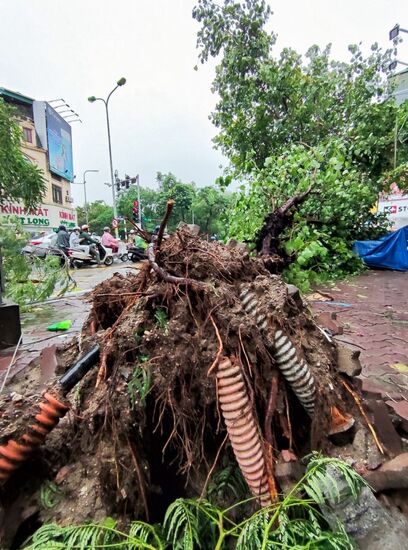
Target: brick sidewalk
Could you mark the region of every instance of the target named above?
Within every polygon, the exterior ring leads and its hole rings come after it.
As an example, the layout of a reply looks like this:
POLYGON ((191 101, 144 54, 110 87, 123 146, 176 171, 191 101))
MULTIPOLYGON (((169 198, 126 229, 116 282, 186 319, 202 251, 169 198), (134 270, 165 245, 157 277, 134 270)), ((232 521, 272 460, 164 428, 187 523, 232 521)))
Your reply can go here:
POLYGON ((370 271, 349 280, 318 288, 334 297, 332 302, 311 301, 311 306, 316 314, 323 312, 335 312, 337 316, 337 323, 342 326, 344 333, 335 339, 361 350, 360 358, 363 368, 361 376, 364 390, 379 394, 388 401, 390 405, 397 402, 408 412, 408 273, 385 271, 370 271))
MULTIPOLYGON (((84 297, 70 296, 39 305, 31 312, 21 314, 23 339, 17 355, 15 363, 10 372, 8 379, 35 362, 43 350, 67 343, 80 333, 84 321, 88 313, 90 305, 84 297), (66 332, 50 332, 45 329, 51 324, 66 319, 72 320, 72 327, 66 332)), ((1 385, 15 348, 10 348, 0 351, 0 385, 1 385)))

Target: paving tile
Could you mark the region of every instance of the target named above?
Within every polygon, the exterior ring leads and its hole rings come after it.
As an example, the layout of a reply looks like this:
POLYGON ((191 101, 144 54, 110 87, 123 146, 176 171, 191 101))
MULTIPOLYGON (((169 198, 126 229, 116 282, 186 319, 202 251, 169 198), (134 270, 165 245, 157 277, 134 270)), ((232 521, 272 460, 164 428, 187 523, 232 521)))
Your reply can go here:
POLYGON ((371 270, 346 282, 344 281, 331 285, 320 286, 317 289, 333 296, 334 301, 347 303, 352 306, 347 308, 334 307, 322 302, 315 302, 311 304, 316 314, 335 311, 337 315, 336 322, 344 327, 344 334, 335 338, 340 342, 344 342, 356 349, 362 349, 360 358, 363 368, 362 377, 367 376, 371 379, 376 378, 375 384, 377 388, 382 386, 385 394, 403 395, 408 398, 408 376, 393 369, 391 365, 397 363, 408 363, 408 273, 371 270), (392 377, 387 381, 387 377, 392 377))

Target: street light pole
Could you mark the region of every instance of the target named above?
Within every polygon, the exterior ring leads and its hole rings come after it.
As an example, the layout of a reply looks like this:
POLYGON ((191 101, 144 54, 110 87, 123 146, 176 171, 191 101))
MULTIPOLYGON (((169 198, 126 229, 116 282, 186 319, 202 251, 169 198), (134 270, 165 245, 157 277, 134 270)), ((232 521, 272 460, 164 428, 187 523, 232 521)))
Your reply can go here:
MULTIPOLYGON (((70 183, 75 184, 79 184, 84 186, 84 202, 85 216, 87 225, 89 225, 89 212, 87 199, 86 186, 86 181, 85 177, 87 173, 93 172, 95 173, 99 172, 99 170, 93 169, 88 169, 83 172, 83 181, 81 182, 77 182, 73 181, 70 183)), ((77 176, 74 176, 74 180, 75 178, 77 176)))
MULTIPOLYGON (((116 86, 109 94, 106 100, 98 97, 92 96, 88 98, 88 101, 92 103, 99 100, 103 102, 105 106, 107 127, 108 143, 109 156, 110 166, 111 179, 112 193, 113 206, 114 218, 117 219, 117 211, 115 191, 115 186, 112 155, 111 138, 110 129, 109 112, 108 107, 110 98, 117 88, 124 85, 126 83, 126 79, 122 77, 122 78, 118 80, 116 86)), ((118 237, 118 230, 119 229, 115 228, 116 237, 118 237)))

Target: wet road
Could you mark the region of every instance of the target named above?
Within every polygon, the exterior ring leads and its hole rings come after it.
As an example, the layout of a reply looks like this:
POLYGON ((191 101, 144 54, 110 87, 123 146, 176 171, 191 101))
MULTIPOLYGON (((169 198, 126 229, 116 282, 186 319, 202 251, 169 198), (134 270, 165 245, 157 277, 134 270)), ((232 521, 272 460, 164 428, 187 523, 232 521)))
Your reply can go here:
MULTIPOLYGON (((60 346, 67 343, 80 333, 83 324, 89 314, 90 304, 87 299, 88 294, 96 285, 112 276, 116 272, 124 274, 140 269, 142 264, 116 262, 111 266, 95 267, 72 270, 70 275, 76 280, 77 286, 75 290, 62 297, 55 296, 45 302, 33 305, 29 312, 21 313, 21 320, 23 336, 22 342, 19 348, 15 363, 10 370, 8 381, 20 371, 41 361, 41 356, 49 351, 51 355, 55 352, 55 346, 60 346), (50 332, 46 330, 49 325, 64 320, 69 320, 73 323, 69 330, 62 332, 50 332)), ((0 351, 0 384, 1 384, 11 360, 15 348, 10 348, 0 351)))
POLYGON ((77 287, 75 291, 69 294, 81 293, 92 290, 96 285, 112 276, 116 272, 123 274, 127 272, 133 272, 139 269, 142 264, 138 263, 124 262, 126 263, 116 262, 111 266, 93 266, 89 268, 84 268, 74 269, 70 271, 71 275, 77 283, 77 287))

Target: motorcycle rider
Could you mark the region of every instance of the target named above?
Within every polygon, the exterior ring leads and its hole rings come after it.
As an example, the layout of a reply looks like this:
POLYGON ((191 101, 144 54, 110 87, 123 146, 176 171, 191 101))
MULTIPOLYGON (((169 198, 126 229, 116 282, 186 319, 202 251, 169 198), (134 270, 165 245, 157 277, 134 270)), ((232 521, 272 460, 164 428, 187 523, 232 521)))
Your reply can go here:
POLYGON ((128 236, 127 243, 129 245, 134 245, 135 243, 135 238, 136 234, 135 230, 131 229, 128 236))
POLYGON ((113 237, 110 233, 110 228, 106 226, 105 228, 104 226, 104 232, 102 236, 101 242, 104 247, 107 248, 111 248, 113 253, 119 252, 118 251, 118 242, 119 240, 113 237))
POLYGON ((83 224, 81 232, 79 236, 81 246, 82 245, 89 245, 89 254, 97 260, 98 265, 101 265, 100 255, 98 247, 98 241, 92 238, 89 232, 89 225, 83 224))
POLYGON ((89 247, 80 244, 80 236, 81 228, 79 227, 75 227, 72 232, 70 236, 69 244, 71 249, 76 250, 80 250, 86 252, 88 255, 89 251, 89 247))
POLYGON ((68 231, 67 233, 66 228, 64 225, 60 225, 58 229, 57 236, 57 246, 64 254, 66 257, 70 245, 68 231))

